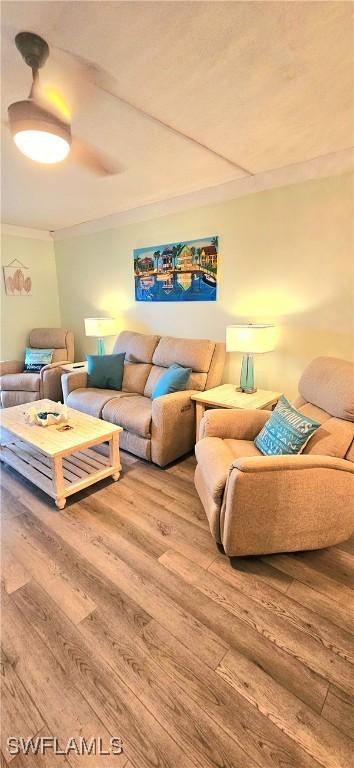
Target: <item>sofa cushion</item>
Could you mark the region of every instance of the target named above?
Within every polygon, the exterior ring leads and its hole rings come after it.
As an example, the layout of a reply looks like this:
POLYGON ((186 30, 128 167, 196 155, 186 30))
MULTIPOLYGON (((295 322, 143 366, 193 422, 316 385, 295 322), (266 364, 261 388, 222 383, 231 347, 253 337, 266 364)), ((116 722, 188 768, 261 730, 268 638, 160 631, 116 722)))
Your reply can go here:
POLYGON ((120 434, 120 447, 124 450, 129 452, 148 461, 151 461, 151 442, 150 438, 144 438, 134 433, 124 430, 120 434))
POLYGON ((33 402, 39 399, 38 392, 22 391, 1 391, 1 407, 4 408, 20 405, 28 403, 33 402))
POLYGON ((126 430, 142 437, 150 437, 151 429, 152 402, 150 399, 140 395, 128 395, 127 397, 111 399, 104 407, 102 413, 102 418, 122 427, 126 430))
POLYGON ((161 338, 153 354, 152 362, 156 365, 167 368, 175 362, 182 366, 189 367, 194 371, 205 373, 208 372, 215 347, 215 342, 207 340, 191 339, 183 339, 165 336, 161 338))
POLYGON ((59 349, 54 349, 53 352, 52 359, 52 363, 62 362, 68 360, 68 356, 66 348, 61 348, 59 349))
POLYGON ((262 454, 255 445, 253 440, 229 439, 224 439, 223 441, 227 446, 231 453, 233 458, 233 462, 241 458, 246 458, 254 456, 261 456, 262 454))
MULTIPOLYGON (((329 418, 323 423, 310 439, 302 452, 306 454, 332 456, 338 458, 345 458, 348 451, 354 438, 354 424, 350 422, 335 418, 329 418)), ((300 408, 301 412, 304 409, 300 408)))
POLYGON ((307 402, 306 403, 302 403, 299 407, 295 404, 293 404, 296 409, 297 410, 302 413, 309 418, 315 420, 321 424, 323 424, 331 418, 330 414, 318 407, 311 403, 307 402))
POLYGON ((40 348, 54 348, 52 362, 70 361, 74 361, 74 337, 73 332, 62 328, 36 328, 31 330, 29 337, 29 346, 40 348))
POLYGON ((98 418, 101 417, 103 408, 109 400, 116 399, 119 397, 125 398, 131 396, 127 393, 120 392, 110 389, 80 388, 71 391, 67 398, 67 405, 72 408, 88 414, 98 418))
POLYGON ((154 351, 159 341, 160 337, 156 335, 147 335, 129 331, 123 331, 117 338, 114 345, 113 352, 118 353, 125 352, 126 356, 126 361, 146 363, 150 363, 151 364, 154 351))
POLYGON ((354 421, 354 369, 353 364, 345 360, 329 357, 318 357, 309 364, 302 375, 299 384, 299 392, 304 400, 317 406, 331 415, 345 420, 354 421))
MULTIPOLYGON (((149 374, 144 391, 144 395, 147 397, 151 397, 154 388, 160 377, 165 373, 167 369, 161 366, 153 365, 149 374)), ((203 391, 205 388, 207 377, 207 373, 200 373, 192 371, 189 377, 186 388, 188 390, 194 390, 203 391)))
POLYGON ((124 366, 124 371, 122 389, 128 392, 143 395, 147 380, 151 370, 151 364, 147 363, 140 363, 126 362, 124 366))
POLYGON ((0 377, 0 390, 5 391, 27 391, 38 392, 40 387, 40 374, 38 373, 22 372, 24 373, 10 374, 5 374, 0 377))
POLYGON ((66 349, 67 345, 67 330, 60 328, 35 328, 30 331, 29 338, 29 346, 37 348, 43 348, 66 349))
POLYGON ((226 350, 226 346, 224 342, 216 342, 214 351, 209 370, 207 375, 207 379, 203 389, 208 389, 213 388, 221 384, 222 377, 225 363, 226 350))

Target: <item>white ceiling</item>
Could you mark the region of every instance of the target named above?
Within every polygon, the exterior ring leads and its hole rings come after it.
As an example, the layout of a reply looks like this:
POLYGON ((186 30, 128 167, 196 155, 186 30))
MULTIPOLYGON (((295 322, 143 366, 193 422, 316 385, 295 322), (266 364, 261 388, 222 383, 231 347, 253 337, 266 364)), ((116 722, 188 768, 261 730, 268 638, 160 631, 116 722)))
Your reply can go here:
POLYGON ((343 2, 123 2, 87 1, 41 2, 6 0, 2 4, 2 119, 6 120, 7 104, 27 96, 31 75, 12 42, 17 31, 30 30, 44 36, 50 45, 73 51, 103 67, 113 78, 114 91, 145 111, 214 150, 217 155, 154 122, 91 85, 84 87, 68 57, 55 49, 41 74, 42 82, 56 85, 71 107, 73 132, 110 154, 121 165, 121 172, 114 177, 98 178, 69 161, 52 168, 33 164, 18 152, 6 127, 3 131, 2 174, 3 185, 2 220, 10 224, 56 230, 151 203, 249 177, 237 164, 255 175, 344 150, 353 144, 353 76, 352 3, 343 2))

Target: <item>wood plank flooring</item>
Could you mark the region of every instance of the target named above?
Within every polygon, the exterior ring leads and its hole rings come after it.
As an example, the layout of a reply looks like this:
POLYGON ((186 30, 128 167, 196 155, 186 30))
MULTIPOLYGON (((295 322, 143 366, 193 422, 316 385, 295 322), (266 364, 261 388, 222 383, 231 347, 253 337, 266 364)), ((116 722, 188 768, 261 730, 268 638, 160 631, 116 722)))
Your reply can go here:
POLYGON ((1 614, 1 660, 2 704, 1 765, 17 768, 252 768, 349 768, 353 765, 354 703, 354 540, 323 551, 252 558, 227 558, 214 543, 193 483, 195 460, 191 456, 163 471, 122 452, 123 473, 118 483, 104 481, 71 499, 65 509, 59 512, 49 498, 7 466, 1 476, 2 572, 1 614), (5 747, 9 736, 56 736, 63 747, 70 737, 101 738, 107 747, 112 736, 123 738, 122 756, 55 754, 11 756, 5 747))

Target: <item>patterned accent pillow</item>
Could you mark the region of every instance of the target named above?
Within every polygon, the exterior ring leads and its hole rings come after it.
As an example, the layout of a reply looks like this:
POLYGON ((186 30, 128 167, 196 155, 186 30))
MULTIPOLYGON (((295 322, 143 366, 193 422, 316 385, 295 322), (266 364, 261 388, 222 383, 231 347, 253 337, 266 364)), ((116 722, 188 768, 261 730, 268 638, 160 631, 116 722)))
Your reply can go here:
POLYGON ((43 367, 51 363, 54 351, 54 349, 44 349, 26 348, 25 355, 25 360, 24 371, 33 373, 36 372, 40 372, 43 367))
POLYGON ((310 438, 313 434, 322 424, 306 416, 292 407, 285 397, 281 396, 277 405, 270 417, 254 441, 257 448, 265 455, 280 455, 299 454, 303 449, 310 438))

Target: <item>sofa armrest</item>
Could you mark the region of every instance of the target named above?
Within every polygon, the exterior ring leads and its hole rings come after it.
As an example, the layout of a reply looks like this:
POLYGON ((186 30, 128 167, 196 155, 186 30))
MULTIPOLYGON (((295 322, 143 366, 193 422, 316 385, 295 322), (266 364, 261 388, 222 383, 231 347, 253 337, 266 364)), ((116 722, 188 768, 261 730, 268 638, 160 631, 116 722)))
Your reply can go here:
POLYGON ((48 364, 43 366, 40 372, 41 374, 41 378, 43 378, 43 377, 47 371, 62 367, 62 366, 67 364, 67 360, 59 361, 48 364))
POLYGON ((340 470, 354 474, 354 464, 346 460, 330 456, 306 454, 297 454, 295 455, 255 456, 244 458, 239 458, 233 462, 233 467, 244 473, 269 472, 282 472, 314 469, 319 470, 322 468, 329 469, 340 470))
POLYGON ((77 371, 73 372, 62 374, 61 378, 62 388, 64 399, 65 404, 70 393, 76 389, 81 388, 87 388, 87 371, 77 371))
POLYGON ((152 461, 161 466, 168 464, 194 448, 195 440, 195 405, 190 396, 195 394, 196 390, 186 390, 175 393, 168 394, 157 398, 152 401, 151 453, 152 461))
POLYGON ((12 360, 10 361, 0 361, 0 376, 8 374, 13 374, 22 373, 24 369, 24 361, 19 361, 12 360))
POLYGON ((224 439, 232 439, 253 440, 260 431, 272 413, 266 410, 259 410, 217 409, 209 409, 205 413, 201 421, 199 435, 199 439, 206 437, 218 437, 224 439))
POLYGON ((226 554, 239 556, 323 548, 349 538, 354 528, 354 467, 351 462, 333 457, 308 455, 257 456, 235 460, 228 478, 220 518, 220 535, 226 554))
POLYGON ((62 400, 62 391, 61 382, 62 366, 68 361, 59 361, 57 362, 48 364, 43 367, 40 372, 40 394, 41 398, 49 399, 57 402, 62 400))

